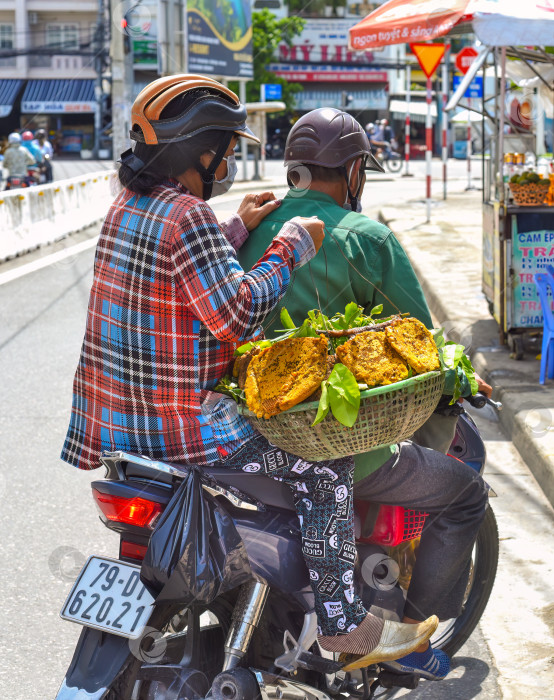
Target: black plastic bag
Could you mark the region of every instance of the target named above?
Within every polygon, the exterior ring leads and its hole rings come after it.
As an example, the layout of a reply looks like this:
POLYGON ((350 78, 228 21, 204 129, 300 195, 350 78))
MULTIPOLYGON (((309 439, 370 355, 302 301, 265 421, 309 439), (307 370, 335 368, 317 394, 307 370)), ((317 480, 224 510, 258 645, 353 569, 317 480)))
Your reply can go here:
POLYGON ((202 488, 202 478, 197 469, 191 469, 162 515, 151 537, 141 570, 141 580, 152 595, 156 597, 156 603, 178 603, 186 607, 194 602, 207 604, 226 591, 242 584, 253 577, 245 547, 232 519, 219 502, 202 488))

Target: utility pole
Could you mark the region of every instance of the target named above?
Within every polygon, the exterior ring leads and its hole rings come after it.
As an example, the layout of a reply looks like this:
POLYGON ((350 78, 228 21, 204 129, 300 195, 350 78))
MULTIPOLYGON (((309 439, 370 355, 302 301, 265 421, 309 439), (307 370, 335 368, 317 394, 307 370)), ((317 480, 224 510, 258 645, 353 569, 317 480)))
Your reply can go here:
POLYGON ((126 24, 126 17, 130 8, 129 0, 120 1, 116 0, 110 0, 111 6, 112 34, 111 48, 112 70, 112 125, 113 159, 117 162, 121 153, 129 147, 130 141, 128 136, 130 128, 130 118, 132 103, 133 71, 133 57, 131 41, 126 24))
POLYGON ((95 29, 93 46, 94 48, 94 61, 96 74, 95 89, 96 108, 94 118, 94 135, 93 158, 99 159, 100 138, 103 120, 103 86, 102 86, 104 62, 105 42, 105 9, 104 0, 98 0, 98 10, 97 23, 95 29))

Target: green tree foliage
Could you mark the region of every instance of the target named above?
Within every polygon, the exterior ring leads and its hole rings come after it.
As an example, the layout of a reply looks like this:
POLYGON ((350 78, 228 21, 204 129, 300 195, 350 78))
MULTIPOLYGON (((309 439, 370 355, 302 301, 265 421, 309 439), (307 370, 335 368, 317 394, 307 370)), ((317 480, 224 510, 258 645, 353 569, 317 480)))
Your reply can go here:
MULTIPOLYGON (((300 35, 306 21, 299 17, 293 16, 281 19, 277 19, 269 10, 264 9, 259 12, 253 12, 253 49, 254 79, 247 84, 247 101, 252 102, 260 101, 260 89, 262 84, 266 83, 281 84, 283 88, 283 101, 286 105, 287 112, 293 112, 295 104, 294 95, 303 88, 299 83, 291 83, 269 71, 266 66, 277 60, 277 48, 280 43, 284 42, 290 45, 294 37, 300 35)), ((230 88, 238 91, 238 83, 230 83, 230 88)))

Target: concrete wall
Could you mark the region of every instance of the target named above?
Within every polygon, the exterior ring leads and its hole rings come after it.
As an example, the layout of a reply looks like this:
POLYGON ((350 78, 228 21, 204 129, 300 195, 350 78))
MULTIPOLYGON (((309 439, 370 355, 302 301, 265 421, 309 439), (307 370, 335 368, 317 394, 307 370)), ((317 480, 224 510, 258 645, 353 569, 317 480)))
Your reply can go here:
POLYGON ((113 199, 112 181, 115 171, 103 171, 43 185, 0 193, 0 261, 10 258, 55 241, 69 234, 87 227, 103 219, 113 199))

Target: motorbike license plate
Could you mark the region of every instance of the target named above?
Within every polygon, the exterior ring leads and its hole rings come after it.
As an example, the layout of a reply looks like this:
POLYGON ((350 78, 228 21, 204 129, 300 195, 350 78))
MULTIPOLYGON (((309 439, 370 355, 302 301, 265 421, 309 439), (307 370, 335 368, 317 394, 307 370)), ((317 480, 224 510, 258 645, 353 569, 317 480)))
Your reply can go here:
POLYGON ((151 614, 151 606, 154 600, 140 580, 140 567, 109 558, 91 556, 81 571, 60 613, 62 618, 90 627, 132 639, 140 637, 151 614))

